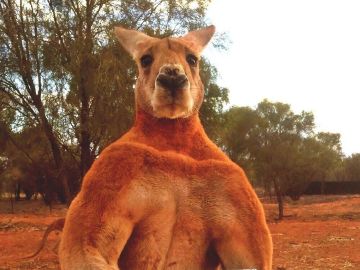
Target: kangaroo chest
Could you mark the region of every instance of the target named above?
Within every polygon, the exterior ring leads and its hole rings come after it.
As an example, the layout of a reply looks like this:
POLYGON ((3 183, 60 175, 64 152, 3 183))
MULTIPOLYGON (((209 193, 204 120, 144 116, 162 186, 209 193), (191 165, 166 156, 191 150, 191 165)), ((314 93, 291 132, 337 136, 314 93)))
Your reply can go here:
POLYGON ((222 212, 232 208, 231 204, 225 199, 224 183, 215 169, 211 165, 207 166, 205 162, 199 166, 193 166, 198 164, 189 164, 178 159, 177 166, 183 166, 181 173, 176 173, 177 168, 173 168, 171 163, 167 163, 167 169, 162 165, 143 167, 144 173, 137 179, 139 183, 142 194, 146 194, 148 209, 145 216, 136 226, 119 259, 120 269, 214 269, 219 265, 219 260, 214 250, 213 244, 213 231, 221 220, 222 212))
POLYGON ((206 226, 202 220, 196 216, 178 214, 178 217, 173 216, 158 215, 156 219, 152 217, 137 226, 129 240, 119 260, 120 269, 215 269, 218 264, 218 259, 208 238, 208 234, 206 226))

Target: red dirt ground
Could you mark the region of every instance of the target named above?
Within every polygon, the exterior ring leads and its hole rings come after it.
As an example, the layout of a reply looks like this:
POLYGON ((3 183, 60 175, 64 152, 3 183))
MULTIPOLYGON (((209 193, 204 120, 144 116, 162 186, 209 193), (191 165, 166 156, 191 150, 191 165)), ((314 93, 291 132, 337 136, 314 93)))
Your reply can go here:
MULTIPOLYGON (((318 270, 325 270, 360 269, 360 196, 308 196, 297 202, 287 201, 285 208, 286 218, 280 222, 276 222, 277 204, 265 202, 265 207, 274 243, 274 257, 273 270, 305 270, 309 269, 318 270)), ((15 203, 15 214, 11 214, 9 202, 0 201, 0 270, 11 269, 59 269, 55 251, 61 234, 52 233, 43 252, 37 258, 26 260, 20 259, 35 251, 46 227, 54 220, 65 215, 66 209, 58 204, 51 212, 39 201, 23 201, 15 203)))

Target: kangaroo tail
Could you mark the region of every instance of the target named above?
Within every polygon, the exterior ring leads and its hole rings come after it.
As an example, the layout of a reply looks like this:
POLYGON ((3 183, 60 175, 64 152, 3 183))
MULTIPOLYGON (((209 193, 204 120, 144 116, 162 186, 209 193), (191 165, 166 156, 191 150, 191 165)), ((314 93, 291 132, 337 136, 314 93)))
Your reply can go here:
POLYGON ((65 218, 60 218, 51 223, 47 228, 43 236, 39 246, 36 252, 29 256, 22 258, 23 259, 29 259, 37 256, 43 249, 46 243, 47 239, 49 235, 52 231, 62 231, 65 222, 65 218))

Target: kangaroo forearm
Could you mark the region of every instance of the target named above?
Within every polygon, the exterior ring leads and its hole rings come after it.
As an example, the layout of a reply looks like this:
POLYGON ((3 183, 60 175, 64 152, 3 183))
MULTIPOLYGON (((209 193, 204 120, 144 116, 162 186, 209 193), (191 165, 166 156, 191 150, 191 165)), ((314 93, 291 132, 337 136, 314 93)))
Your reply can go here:
POLYGON ((77 254, 71 254, 73 255, 67 254, 60 254, 61 260, 60 259, 61 265, 61 270, 119 270, 117 264, 113 264, 111 265, 99 254, 95 254, 97 255, 86 253, 86 251, 82 251, 77 254), (68 258, 66 259, 64 261, 64 258, 68 258))

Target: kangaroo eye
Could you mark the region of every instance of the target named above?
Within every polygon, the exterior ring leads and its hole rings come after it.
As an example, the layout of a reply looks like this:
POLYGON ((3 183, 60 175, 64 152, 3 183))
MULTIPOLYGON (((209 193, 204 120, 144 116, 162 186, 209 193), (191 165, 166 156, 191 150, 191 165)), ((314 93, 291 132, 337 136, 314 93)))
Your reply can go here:
POLYGON ((190 66, 195 67, 197 65, 198 59, 195 55, 191 54, 188 54, 186 58, 187 61, 190 66))
POLYGON ((145 68, 149 66, 150 66, 153 61, 153 57, 152 56, 147 54, 147 55, 142 56, 140 60, 141 64, 142 67, 145 68))

